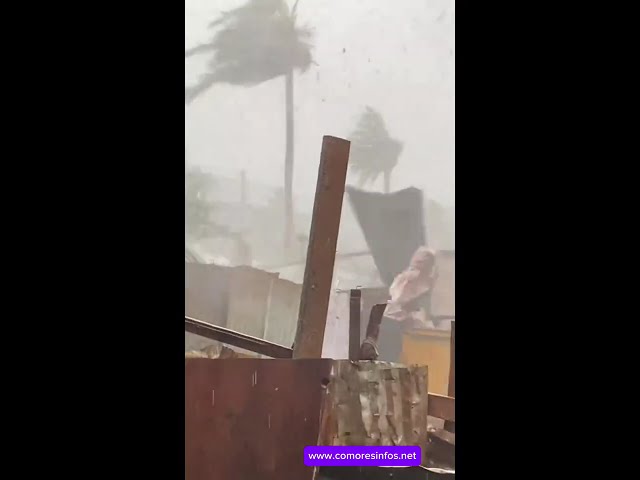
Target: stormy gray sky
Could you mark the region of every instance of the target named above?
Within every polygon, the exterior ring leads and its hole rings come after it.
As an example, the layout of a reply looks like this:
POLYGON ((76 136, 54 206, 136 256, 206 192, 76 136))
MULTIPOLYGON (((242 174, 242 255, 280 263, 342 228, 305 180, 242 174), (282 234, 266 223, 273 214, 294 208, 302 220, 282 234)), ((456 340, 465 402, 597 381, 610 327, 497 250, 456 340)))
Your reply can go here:
MULTIPOLYGON (((391 191, 410 186, 422 188, 427 196, 446 205, 454 205, 455 190, 455 1, 450 0, 299 0, 298 11, 299 22, 314 28, 314 59, 318 65, 295 77, 295 158, 294 191, 297 197, 313 198, 322 136, 326 134, 348 138, 365 106, 369 105, 379 111, 384 118, 390 135, 404 143, 404 149, 391 181, 391 191)), ((248 181, 282 188, 285 133, 284 104, 284 79, 278 78, 252 88, 216 85, 185 108, 186 148, 189 162, 212 172, 236 177, 242 169, 246 169, 248 181)), ((246 0, 186 0, 185 20, 186 28, 185 49, 207 40, 211 36, 206 26, 223 11, 243 4, 246 0)), ((207 57, 203 55, 185 60, 185 83, 192 84, 203 70, 207 57)), ((381 191, 381 179, 370 189, 381 191)), ((298 208, 312 208, 304 202, 298 208)))

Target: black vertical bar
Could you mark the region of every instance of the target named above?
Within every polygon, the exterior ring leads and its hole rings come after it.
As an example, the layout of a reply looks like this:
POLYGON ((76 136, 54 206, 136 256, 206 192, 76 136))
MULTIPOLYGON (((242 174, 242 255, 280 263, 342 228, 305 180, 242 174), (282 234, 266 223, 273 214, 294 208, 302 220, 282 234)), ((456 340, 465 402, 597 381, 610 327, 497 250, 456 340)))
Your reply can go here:
POLYGON ((358 289, 352 289, 350 292, 350 303, 349 326, 349 360, 359 360, 360 340, 360 332, 361 298, 361 291, 358 289))

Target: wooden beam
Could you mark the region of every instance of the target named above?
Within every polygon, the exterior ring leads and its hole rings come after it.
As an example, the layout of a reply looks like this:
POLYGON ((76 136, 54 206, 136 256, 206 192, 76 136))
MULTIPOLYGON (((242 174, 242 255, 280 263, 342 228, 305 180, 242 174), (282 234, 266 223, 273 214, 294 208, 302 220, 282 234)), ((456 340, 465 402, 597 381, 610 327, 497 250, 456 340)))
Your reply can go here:
POLYGON ((309 240, 304 277, 302 288, 297 328, 293 351, 293 358, 321 358, 337 243, 349 156, 350 141, 325 135, 323 140, 309 240))
POLYGON ((446 421, 455 422, 455 399, 451 397, 429 393, 428 396, 428 415, 434 417, 442 419, 446 421))
POLYGON ((292 349, 251 336, 247 335, 225 328, 185 316, 185 331, 230 345, 245 349, 253 352, 259 354, 274 358, 292 358, 293 353, 292 349))
POLYGON ((361 321, 360 317, 361 311, 361 291, 358 289, 351 289, 350 294, 349 329, 349 360, 359 360, 360 348, 360 325, 361 321))

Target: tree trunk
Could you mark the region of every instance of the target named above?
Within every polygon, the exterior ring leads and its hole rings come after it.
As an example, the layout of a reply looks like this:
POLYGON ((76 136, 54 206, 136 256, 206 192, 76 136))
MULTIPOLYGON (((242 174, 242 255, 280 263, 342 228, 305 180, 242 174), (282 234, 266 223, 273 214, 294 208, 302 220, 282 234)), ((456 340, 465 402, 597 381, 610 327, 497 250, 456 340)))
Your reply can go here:
POLYGON ((294 92, 293 81, 293 70, 289 70, 285 76, 285 98, 286 120, 286 145, 284 171, 284 187, 285 221, 284 244, 286 253, 292 243, 294 232, 293 205, 292 185, 293 179, 294 157, 294 115, 293 96, 294 92))
POLYGON ((390 183, 391 171, 386 171, 383 173, 384 187, 384 193, 388 194, 390 191, 390 183))

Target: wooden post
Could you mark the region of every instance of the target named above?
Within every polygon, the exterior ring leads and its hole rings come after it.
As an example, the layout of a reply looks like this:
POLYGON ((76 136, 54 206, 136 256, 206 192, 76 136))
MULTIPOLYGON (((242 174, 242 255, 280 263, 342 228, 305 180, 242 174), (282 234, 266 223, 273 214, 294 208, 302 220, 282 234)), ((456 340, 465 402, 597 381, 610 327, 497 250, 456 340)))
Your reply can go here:
POLYGON ((360 353, 360 360, 377 360, 379 355, 378 348, 378 344, 381 324, 387 304, 377 304, 372 307, 370 314, 365 336, 366 337, 361 346, 360 353))
POLYGON ((358 289, 352 289, 350 292, 350 302, 349 325, 349 360, 359 360, 360 342, 360 327, 361 319, 360 321, 361 305, 361 291, 358 289))
POLYGON ((321 358, 337 243, 349 156, 350 141, 325 135, 323 141, 309 239, 304 277, 302 288, 298 321, 293 354, 293 358, 321 358))
MULTIPOLYGON (((448 397, 455 397, 455 321, 451 321, 451 326, 450 353, 450 365, 448 387, 448 397)), ((446 421, 444 426, 445 430, 450 432, 455 433, 455 422, 446 421)))

